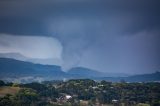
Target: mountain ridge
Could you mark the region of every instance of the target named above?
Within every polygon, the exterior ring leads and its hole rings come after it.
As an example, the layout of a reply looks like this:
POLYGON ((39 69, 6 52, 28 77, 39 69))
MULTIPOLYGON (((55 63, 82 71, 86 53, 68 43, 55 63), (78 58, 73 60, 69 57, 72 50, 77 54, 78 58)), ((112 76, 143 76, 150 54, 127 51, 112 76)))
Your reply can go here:
POLYGON ((95 80, 104 80, 116 82, 123 80, 127 82, 136 82, 155 81, 160 81, 160 72, 153 73, 149 74, 135 75, 123 77, 109 77, 103 73, 87 68, 81 67, 76 67, 72 68, 66 72, 62 71, 61 67, 57 65, 47 65, 37 64, 29 62, 22 61, 8 58, 0 58, 0 78, 5 80, 10 79, 12 82, 14 78, 15 79, 20 79, 24 81, 25 79, 30 78, 31 82, 34 79, 39 78, 43 80, 54 80, 73 79, 80 79, 89 78, 95 80))
POLYGON ((7 53, 0 53, 0 58, 9 58, 22 61, 31 62, 36 64, 51 65, 60 65, 61 64, 61 60, 56 58, 46 58, 44 59, 40 58, 42 59, 36 58, 31 58, 23 55, 19 53, 13 52, 9 53, 11 52, 7 53))

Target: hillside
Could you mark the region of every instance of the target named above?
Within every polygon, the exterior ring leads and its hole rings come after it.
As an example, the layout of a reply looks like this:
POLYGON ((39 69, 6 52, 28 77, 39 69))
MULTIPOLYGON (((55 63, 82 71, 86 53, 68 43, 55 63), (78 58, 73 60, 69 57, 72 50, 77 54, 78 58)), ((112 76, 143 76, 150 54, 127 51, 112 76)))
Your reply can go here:
POLYGON ((30 77, 42 77, 46 79, 62 79, 62 75, 63 77, 65 76, 65 72, 62 71, 60 66, 52 65, 47 65, 35 64, 28 62, 21 61, 7 58, 0 58, 0 75, 1 79, 6 78, 4 79, 9 78, 13 77, 11 78, 30 77))
POLYGON ((87 68, 81 67, 73 67, 75 68, 71 68, 71 69, 67 71, 67 73, 73 76, 82 78, 86 78, 101 77, 125 77, 129 76, 129 74, 121 73, 116 73, 102 72, 95 70, 87 68))
POLYGON ((104 80, 116 82, 124 81, 129 82, 152 82, 152 81, 156 82, 160 82, 160 72, 154 72, 156 73, 146 74, 136 75, 125 77, 105 77, 93 78, 96 80, 104 80))
POLYGON ((0 97, 2 97, 6 95, 6 94, 10 94, 13 95, 17 93, 18 93, 18 92, 20 89, 20 87, 14 87, 2 86, 4 87, 0 87, 0 97))
POLYGON ((75 68, 71 68, 67 73, 73 76, 73 77, 86 78, 99 77, 104 77, 105 75, 101 72, 100 72, 86 68, 80 67, 73 67, 75 68))
POLYGON ((32 58, 27 57, 19 53, 0 53, 0 58, 9 58, 22 61, 31 62, 36 64, 51 65, 57 65, 61 64, 61 60, 60 60, 56 58, 48 58, 44 59, 32 58))

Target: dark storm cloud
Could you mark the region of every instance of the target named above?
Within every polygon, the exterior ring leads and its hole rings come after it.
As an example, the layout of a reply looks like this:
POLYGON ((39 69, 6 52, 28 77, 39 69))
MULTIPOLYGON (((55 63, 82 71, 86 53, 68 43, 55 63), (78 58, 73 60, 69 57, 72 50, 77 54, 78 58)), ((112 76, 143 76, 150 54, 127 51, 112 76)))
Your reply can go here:
POLYGON ((156 0, 136 0, 132 1, 124 0, 115 1, 111 0, 103 0, 99 1, 97 0, 81 0, 83 1, 77 0, 48 0, 44 1, 40 0, 28 0, 30 1, 20 0, 8 1, 0 0, 0 33, 7 33, 19 35, 32 35, 51 36, 59 39, 63 46, 63 51, 62 56, 64 60, 64 67, 69 68, 78 65, 80 65, 104 71, 125 72, 129 72, 133 71, 141 73, 140 71, 145 72, 149 72, 154 71, 159 69, 160 61, 159 63, 160 43, 159 44, 160 35, 160 11, 160 1, 156 0))
MULTIPOLYGON (((160 1, 156 0, 152 1, 153 0, 145 0, 137 1, 139 0, 130 1, 126 0, 116 1, 106 0, 108 1, 97 1, 95 0, 91 2, 92 1, 76 1, 70 0, 66 2, 65 0, 53 0, 55 1, 49 0, 45 1, 39 0, 32 1, 32 0, 27 1, 21 0, 7 1, 1 0, 0 7, 0 14, 1 30, 5 32, 6 32, 10 29, 14 30, 15 28, 15 32, 19 33, 24 32, 37 33, 45 33, 47 34, 46 28, 44 26, 44 22, 48 17, 57 18, 61 17, 66 18, 82 18, 97 19, 102 20, 106 23, 108 18, 124 18, 119 21, 125 22, 123 23, 126 24, 125 21, 129 19, 130 24, 128 28, 124 27, 125 31, 123 32, 135 32, 140 31, 144 29, 149 29, 156 28, 160 26, 160 23, 158 19, 160 18, 160 14, 159 12, 160 8, 159 3, 160 5, 160 1), (34 32, 35 30, 33 29, 38 29, 34 32), (28 30, 29 31, 24 31, 24 30, 28 30), (17 30, 20 29, 21 27, 21 30, 17 30), (14 26, 16 25, 17 27, 14 26), (9 28, 6 27, 8 26, 9 28)), ((115 21, 109 19, 110 22, 115 21)), ((116 25, 117 27, 116 23, 112 23, 116 25)))

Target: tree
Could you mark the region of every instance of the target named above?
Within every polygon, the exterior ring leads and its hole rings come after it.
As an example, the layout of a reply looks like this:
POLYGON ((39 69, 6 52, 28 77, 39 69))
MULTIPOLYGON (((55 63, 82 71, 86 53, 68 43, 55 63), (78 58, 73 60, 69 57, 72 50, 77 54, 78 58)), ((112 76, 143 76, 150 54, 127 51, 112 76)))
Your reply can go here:
POLYGON ((0 80, 0 86, 4 86, 5 85, 4 81, 0 80))
POLYGON ((16 96, 17 99, 20 103, 21 104, 24 106, 28 106, 29 105, 30 106, 32 104, 34 106, 35 106, 37 101, 38 101, 38 96, 35 90, 27 88, 23 89, 22 88, 16 96))

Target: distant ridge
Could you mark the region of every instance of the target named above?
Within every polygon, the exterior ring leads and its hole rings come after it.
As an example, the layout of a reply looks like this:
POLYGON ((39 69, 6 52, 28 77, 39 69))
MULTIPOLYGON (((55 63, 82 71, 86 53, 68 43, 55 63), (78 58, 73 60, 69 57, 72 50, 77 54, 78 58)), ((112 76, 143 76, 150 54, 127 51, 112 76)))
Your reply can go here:
POLYGON ((19 53, 14 52, 16 53, 13 52, 11 53, 0 53, 0 58, 8 58, 17 60, 29 62, 46 65, 60 65, 61 64, 61 60, 56 58, 48 58, 44 59, 34 58, 30 58, 23 55, 19 53))
POLYGON ((99 72, 88 68, 80 67, 75 67, 71 69, 66 72, 62 71, 60 66, 54 65, 48 65, 36 64, 29 62, 21 61, 13 59, 7 58, 0 58, 0 79, 8 81, 15 81, 20 80, 23 82, 29 82, 43 80, 54 80, 73 79, 80 79, 87 78, 97 80, 104 80, 116 82, 123 80, 127 82, 143 82, 156 81, 160 81, 160 72, 154 72, 156 73, 138 75, 122 77, 117 77, 111 76, 113 77, 108 77, 110 73, 106 74, 108 73, 99 72))
POLYGON ((109 77, 97 78, 94 79, 98 80, 106 80, 115 82, 119 82, 123 80, 123 81, 130 82, 154 82, 152 81, 156 82, 160 82, 160 72, 156 71, 158 72, 147 74, 136 75, 125 77, 109 77))
POLYGON ((73 67, 75 68, 70 68, 72 69, 68 70, 68 73, 74 76, 76 76, 76 75, 80 77, 92 77, 90 78, 95 77, 125 77, 130 75, 123 73, 113 73, 101 72, 87 68, 81 67, 73 67))
POLYGON ((75 76, 82 77, 82 78, 85 77, 90 77, 88 78, 93 77, 104 77, 105 75, 101 72, 97 72, 99 71, 92 70, 88 68, 78 67, 73 67, 75 68, 70 68, 72 69, 68 70, 68 74, 75 76))
POLYGON ((35 77, 42 77, 46 79, 53 79, 51 78, 58 79, 62 79, 62 77, 64 77, 66 73, 62 71, 60 66, 52 65, 46 65, 36 64, 29 62, 22 61, 13 59, 5 58, 0 58, 0 77, 5 79, 6 78, 11 78, 28 77, 28 76, 35 77))

